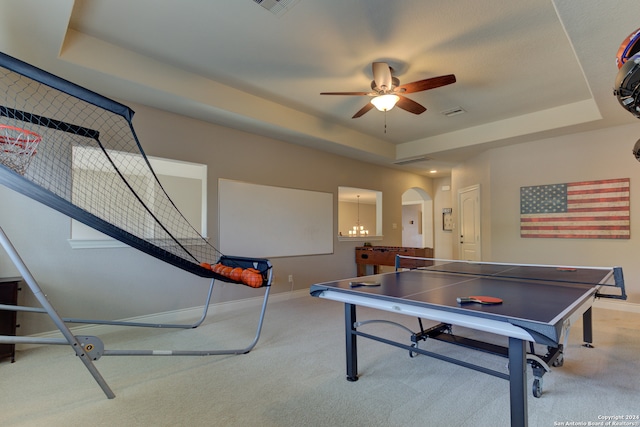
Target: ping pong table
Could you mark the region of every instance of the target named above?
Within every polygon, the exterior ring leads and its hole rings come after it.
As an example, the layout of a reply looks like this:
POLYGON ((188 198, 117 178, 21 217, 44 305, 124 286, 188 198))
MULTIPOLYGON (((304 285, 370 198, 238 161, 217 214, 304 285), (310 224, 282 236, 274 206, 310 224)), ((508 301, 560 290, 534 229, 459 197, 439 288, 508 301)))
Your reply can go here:
POLYGON ((411 357, 422 354, 509 380, 511 426, 523 427, 528 425, 527 389, 526 365, 531 365, 534 377, 532 390, 535 397, 542 395, 542 377, 553 366, 562 366, 564 359, 563 351, 571 324, 582 316, 584 346, 592 346, 592 303, 597 298, 626 299, 622 269, 618 267, 574 267, 543 265, 473 262, 407 257, 422 260, 425 267, 408 270, 399 270, 401 256, 397 256, 395 272, 315 284, 309 289, 312 296, 345 303, 346 365, 347 381, 358 380, 357 353, 357 340, 358 336, 408 350, 411 357), (374 322, 396 323, 383 320, 357 321, 356 306, 362 306, 417 317, 420 331, 415 332, 400 323, 396 324, 410 333, 410 343, 403 343, 358 330, 363 325, 374 322), (419 344, 429 338, 463 346, 508 358, 508 373, 494 370, 421 348, 419 344), (453 325, 508 338, 508 345, 503 346, 453 334, 453 325), (456 300, 461 297, 486 295, 502 299, 502 303, 489 305, 472 303, 463 305, 456 300), (435 326, 424 329, 422 319, 438 322, 435 326), (535 343, 547 349, 546 354, 535 354, 535 343), (618 288, 604 293, 612 287, 618 288))

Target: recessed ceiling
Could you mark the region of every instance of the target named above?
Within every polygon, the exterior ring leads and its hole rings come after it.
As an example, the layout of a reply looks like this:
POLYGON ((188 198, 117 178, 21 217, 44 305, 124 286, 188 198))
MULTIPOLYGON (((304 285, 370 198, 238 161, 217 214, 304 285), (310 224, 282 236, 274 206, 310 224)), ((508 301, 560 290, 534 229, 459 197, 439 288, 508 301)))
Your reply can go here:
POLYGON ((470 0, 447 2, 417 0, 291 1, 281 13, 273 13, 252 0, 232 0, 209 2, 164 2, 161 8, 154 0, 26 0, 0 4, 0 50, 109 97, 137 103, 383 165, 429 174, 435 168, 446 174, 452 166, 489 148, 586 130, 631 123, 637 120, 620 107, 612 93, 617 70, 614 59, 621 41, 640 25, 640 2, 629 0, 606 2, 591 0, 470 0), (396 108, 385 113, 372 111, 357 119, 350 118, 369 100, 365 97, 322 97, 320 91, 365 91, 370 90, 371 62, 389 61, 402 84, 445 74, 456 74, 457 83, 408 96, 428 108, 418 116, 396 108), (399 160, 422 156, 431 160, 397 165, 399 160), (464 109, 465 114, 443 115, 455 109, 464 109))

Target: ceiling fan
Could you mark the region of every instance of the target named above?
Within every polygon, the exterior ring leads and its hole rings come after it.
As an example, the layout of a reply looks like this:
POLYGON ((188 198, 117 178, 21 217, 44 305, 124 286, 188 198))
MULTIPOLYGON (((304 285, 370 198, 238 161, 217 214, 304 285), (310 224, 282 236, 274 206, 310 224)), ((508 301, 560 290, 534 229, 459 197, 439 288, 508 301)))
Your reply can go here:
POLYGON ((417 81, 401 85, 398 78, 392 76, 392 68, 385 62, 372 62, 373 79, 371 83, 372 92, 322 92, 321 95, 371 96, 373 99, 357 112, 352 118, 357 118, 362 116, 374 107, 381 111, 388 111, 396 105, 400 108, 414 114, 421 114, 427 109, 418 103, 404 96, 406 94, 418 92, 432 89, 447 85, 456 82, 455 75, 451 74, 417 81))

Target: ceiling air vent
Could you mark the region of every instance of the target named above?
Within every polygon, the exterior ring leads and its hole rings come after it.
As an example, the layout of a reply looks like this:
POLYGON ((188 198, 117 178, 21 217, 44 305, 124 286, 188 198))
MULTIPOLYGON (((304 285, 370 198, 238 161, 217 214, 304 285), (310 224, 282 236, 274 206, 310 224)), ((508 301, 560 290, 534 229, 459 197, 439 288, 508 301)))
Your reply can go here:
POLYGON ((279 15, 284 13, 287 9, 292 7, 296 3, 300 0, 252 0, 261 6, 275 15, 279 15))
POLYGON ((393 164, 398 165, 407 165, 409 164, 423 162, 432 160, 428 157, 422 156, 417 156, 419 157, 415 157, 398 160, 393 162, 393 164))
POLYGON ((442 114, 448 117, 449 117, 465 113, 467 111, 460 107, 454 107, 454 108, 444 111, 442 111, 442 114))

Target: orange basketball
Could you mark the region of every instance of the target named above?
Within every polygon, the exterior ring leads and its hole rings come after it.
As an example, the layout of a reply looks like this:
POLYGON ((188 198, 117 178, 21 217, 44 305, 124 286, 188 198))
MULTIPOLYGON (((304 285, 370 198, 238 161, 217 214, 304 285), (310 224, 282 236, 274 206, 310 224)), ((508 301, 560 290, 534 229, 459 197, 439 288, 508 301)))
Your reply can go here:
POLYGON ((214 265, 212 269, 215 273, 220 273, 221 268, 225 266, 224 265, 220 263, 218 263, 214 265))
POLYGON ((226 266, 222 266, 224 267, 220 268, 219 273, 220 274, 226 277, 229 277, 231 272, 233 269, 232 267, 226 266))
POLYGON ((203 262, 199 264, 201 265, 200 266, 207 269, 212 270, 212 266, 209 263, 203 262))
POLYGON ((229 275, 230 278, 235 281, 241 281, 241 279, 244 269, 240 267, 237 267, 232 269, 229 275))
POLYGON ((262 286, 263 282, 263 278, 261 274, 258 270, 252 268, 248 268, 242 273, 242 277, 241 279, 243 283, 251 287, 257 288, 262 286))

